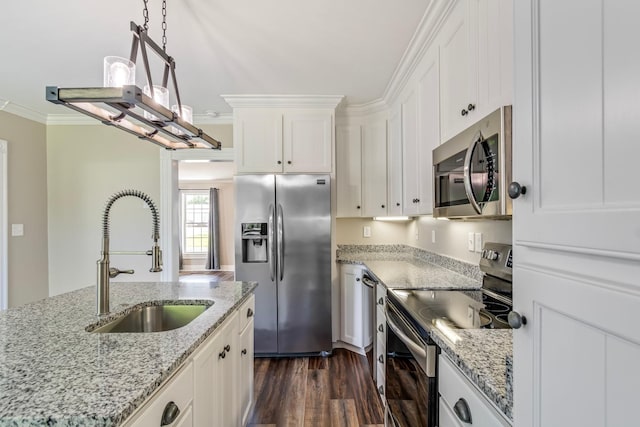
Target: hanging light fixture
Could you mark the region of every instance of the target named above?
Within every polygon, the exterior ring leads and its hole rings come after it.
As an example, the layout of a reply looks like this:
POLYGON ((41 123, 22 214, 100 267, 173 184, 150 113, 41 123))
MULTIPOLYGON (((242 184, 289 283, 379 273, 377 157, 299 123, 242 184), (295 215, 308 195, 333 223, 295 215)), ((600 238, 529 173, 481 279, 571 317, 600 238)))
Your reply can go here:
POLYGON ((107 125, 111 125, 168 149, 199 148, 221 149, 221 143, 192 124, 192 108, 182 104, 177 84, 174 59, 166 53, 166 0, 162 2, 163 24, 162 48, 148 36, 148 0, 144 0, 144 26, 139 26, 131 21, 130 26, 133 36, 130 59, 110 56, 104 58, 104 87, 60 88, 56 86, 46 86, 46 99, 52 103, 64 105, 98 120, 107 125), (154 85, 149 66, 148 48, 164 62, 164 71, 161 85, 154 85), (138 50, 140 50, 147 84, 141 89, 135 85, 135 73, 138 50), (171 78, 176 104, 169 110, 169 78, 171 78))

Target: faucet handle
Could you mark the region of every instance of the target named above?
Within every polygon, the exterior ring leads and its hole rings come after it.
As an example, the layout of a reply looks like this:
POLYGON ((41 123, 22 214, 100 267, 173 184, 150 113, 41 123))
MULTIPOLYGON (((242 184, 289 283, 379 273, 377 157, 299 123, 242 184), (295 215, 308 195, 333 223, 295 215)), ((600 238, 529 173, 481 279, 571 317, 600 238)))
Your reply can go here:
POLYGON ((112 267, 109 270, 109 277, 112 278, 113 278, 119 275, 120 274, 134 274, 134 270, 133 269, 125 270, 120 270, 116 268, 112 267))

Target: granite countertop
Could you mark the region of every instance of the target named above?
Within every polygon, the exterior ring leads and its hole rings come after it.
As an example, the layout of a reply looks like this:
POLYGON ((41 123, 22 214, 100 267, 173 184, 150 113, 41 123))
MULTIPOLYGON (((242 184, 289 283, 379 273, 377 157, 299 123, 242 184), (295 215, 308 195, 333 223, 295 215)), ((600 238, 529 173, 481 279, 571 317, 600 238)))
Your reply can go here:
POLYGON ((0 312, 0 426, 27 426, 46 425, 69 426, 118 426, 157 389, 224 320, 251 295, 257 284, 252 282, 193 283, 158 282, 154 283, 111 283, 111 318, 140 303, 191 300, 214 301, 213 305, 186 326, 171 331, 152 333, 121 333, 103 334, 86 332, 85 328, 97 322, 95 286, 85 288, 0 312))
MULTIPOLYGON (((350 245, 339 247, 337 261, 346 264, 362 264, 382 282, 389 289, 427 288, 432 289, 477 289, 481 287, 482 274, 478 267, 464 262, 404 245, 350 245)), ((512 385, 512 331, 508 329, 456 329, 454 338, 447 337, 440 329, 428 327, 427 331, 434 341, 484 394, 509 420, 513 420, 512 409, 513 404, 512 385)))

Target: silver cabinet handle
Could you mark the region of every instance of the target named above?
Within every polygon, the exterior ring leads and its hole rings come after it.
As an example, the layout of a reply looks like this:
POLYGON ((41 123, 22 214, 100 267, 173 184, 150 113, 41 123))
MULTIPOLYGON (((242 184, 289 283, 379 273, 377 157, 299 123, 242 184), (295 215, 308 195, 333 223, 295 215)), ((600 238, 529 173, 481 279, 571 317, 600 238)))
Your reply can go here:
POLYGON ((382 385, 381 384, 378 388, 378 390, 379 394, 384 395, 384 390, 382 385))
POLYGON ((380 324, 378 327, 378 331, 380 332, 384 332, 384 328, 383 324, 380 324))
POLYGON ((282 206, 278 203, 277 210, 276 218, 277 228, 278 252, 278 262, 279 280, 282 281, 284 273, 284 252, 285 248, 284 239, 284 226, 283 211, 282 206))
POLYGON ((275 281, 276 269, 276 260, 275 238, 274 225, 275 209, 272 203, 269 206, 268 229, 268 258, 270 274, 271 281, 275 281))
POLYGON ((524 325, 526 325, 527 321, 526 317, 525 317, 514 311, 511 311, 508 315, 508 322, 510 326, 514 329, 518 329, 524 325))
POLYGON ((466 423, 471 424, 472 422, 471 412, 467 402, 464 398, 460 398, 456 403, 453 408, 456 415, 462 422, 466 423))
POLYGON ((467 150, 464 162, 464 169, 463 173, 465 193, 470 203, 474 209, 478 214, 481 214, 481 208, 474 196, 473 191, 471 179, 471 165, 473 152, 477 144, 481 142, 484 139, 481 132, 478 132, 473 138, 471 144, 467 150))
POLYGON ((165 406, 162 416, 161 421, 161 426, 165 426, 170 425, 176 420, 180 413, 180 409, 175 402, 171 401, 165 406))

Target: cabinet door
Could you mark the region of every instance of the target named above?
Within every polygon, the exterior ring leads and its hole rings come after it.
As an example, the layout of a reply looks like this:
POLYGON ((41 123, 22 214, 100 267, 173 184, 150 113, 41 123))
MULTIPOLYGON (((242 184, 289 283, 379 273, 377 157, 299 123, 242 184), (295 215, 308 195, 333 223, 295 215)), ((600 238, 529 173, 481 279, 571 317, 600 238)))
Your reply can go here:
POLYGON ((361 125, 341 125, 337 127, 336 146, 336 176, 337 198, 337 217, 360 217, 362 212, 361 205, 362 201, 361 188, 361 125))
POLYGON ((250 321, 241 333, 239 339, 240 352, 239 355, 239 374, 240 378, 239 383, 239 396, 238 400, 239 404, 239 413, 241 417, 241 426, 246 425, 253 403, 254 375, 254 322, 250 321))
POLYGON ((477 27, 475 18, 477 14, 477 0, 459 0, 442 28, 439 44, 440 48, 441 84, 441 111, 442 141, 446 141, 470 125, 480 117, 475 110, 477 102, 477 40, 475 36, 477 27), (469 105, 473 106, 470 112, 469 105))
POLYGON ((634 361, 640 359, 640 335, 634 315, 640 311, 640 221, 640 192, 635 184, 640 145, 630 142, 640 140, 640 110, 636 106, 640 88, 640 52, 635 45, 640 2, 528 0, 515 2, 514 121, 514 178, 527 188, 527 192, 514 201, 514 310, 527 318, 527 324, 514 332, 514 422, 519 427, 555 425, 614 426, 637 424, 636 396, 640 383, 640 370, 634 361), (576 23, 566 32, 568 20, 576 23), (580 20, 574 20, 578 9, 580 20))
POLYGON ((364 313, 362 285, 362 268, 351 265, 343 265, 341 269, 341 340, 357 347, 363 347, 363 329, 364 313))
POLYGON ((387 136, 387 126, 386 119, 381 119, 377 121, 368 123, 364 126, 363 149, 363 171, 362 175, 363 189, 363 216, 370 217, 387 215, 387 136))
POLYGON ((283 168, 282 153, 282 114, 281 110, 255 108, 249 109, 241 109, 234 110, 234 147, 237 173, 273 173, 282 172, 283 168))
POLYGON ((403 199, 402 194, 402 144, 401 121, 401 113, 399 108, 394 110, 389 120, 388 127, 387 160, 387 211, 389 216, 397 216, 402 215, 403 209, 402 203, 403 199))
POLYGON ((284 173, 332 173, 333 116, 332 111, 311 109, 309 110, 287 110, 284 114, 284 135, 283 139, 284 173))
POLYGON ((405 215, 417 215, 419 212, 419 178, 420 180, 418 136, 417 97, 415 91, 410 91, 401 103, 402 140, 403 162, 403 207, 405 215))
POLYGON ((418 214, 431 214, 433 210, 433 162, 432 152, 440 143, 440 132, 439 77, 438 56, 436 50, 425 56, 424 70, 418 82, 417 92, 418 96, 418 162, 418 187, 419 191, 418 214))
POLYGON ((238 325, 237 313, 236 311, 208 341, 194 357, 194 381, 195 385, 194 400, 194 426, 235 426, 239 424, 240 420, 236 397, 237 378, 235 361, 240 350, 237 345, 238 325))
POLYGON ((480 0, 478 5, 478 92, 477 117, 484 117, 502 106, 512 104, 513 68, 513 0, 480 0))

